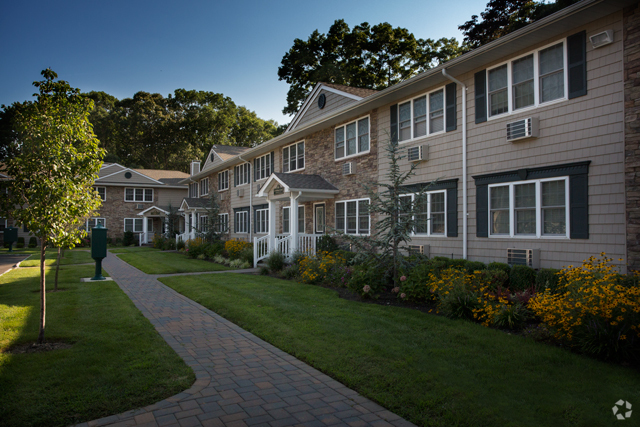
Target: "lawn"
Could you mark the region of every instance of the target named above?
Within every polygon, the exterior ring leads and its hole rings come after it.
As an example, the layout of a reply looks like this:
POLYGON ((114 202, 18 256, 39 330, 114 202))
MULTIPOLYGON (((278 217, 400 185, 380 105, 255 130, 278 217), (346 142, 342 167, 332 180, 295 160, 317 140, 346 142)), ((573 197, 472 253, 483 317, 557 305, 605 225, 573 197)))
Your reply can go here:
POLYGON ((158 252, 161 250, 152 247, 146 246, 133 246, 129 247, 109 247, 110 252, 115 254, 126 253, 149 252, 158 252))
POLYGON ((637 402, 640 388, 640 374, 637 370, 604 363, 522 337, 487 328, 467 321, 457 321, 405 308, 367 304, 340 299, 334 290, 260 276, 221 274, 162 278, 162 282, 278 347, 315 367, 392 411, 421 426, 596 426, 619 425, 610 408, 620 399, 637 402))
MULTIPOLYGON (((96 263, 91 257, 90 251, 85 248, 84 250, 65 250, 64 254, 64 258, 61 259, 61 265, 79 264, 86 263, 96 263)), ((21 267, 40 267, 40 254, 36 253, 31 256, 20 264, 21 267)), ((45 265, 55 265, 57 261, 57 248, 51 251, 47 250, 45 261, 45 265)))
MULTIPOLYGON (((66 291, 47 294, 47 308, 46 339, 51 342, 62 341, 73 344, 72 348, 34 354, 10 354, 5 351, 16 344, 35 342, 38 333, 39 313, 39 269, 31 268, 14 270, 0 277, 0 403, 0 426, 65 426, 123 412, 157 402, 190 387, 195 378, 193 373, 157 333, 153 327, 114 282, 80 283, 80 277, 91 277, 94 272, 93 266, 60 266, 60 287, 66 291)), ((47 268, 48 289, 52 287, 55 269, 47 268)))
POLYGON ((121 259, 142 271, 148 274, 166 274, 192 272, 199 272, 214 271, 231 270, 231 268, 221 265, 202 260, 192 259, 181 253, 175 252, 138 252, 136 253, 124 253, 118 255, 121 259))

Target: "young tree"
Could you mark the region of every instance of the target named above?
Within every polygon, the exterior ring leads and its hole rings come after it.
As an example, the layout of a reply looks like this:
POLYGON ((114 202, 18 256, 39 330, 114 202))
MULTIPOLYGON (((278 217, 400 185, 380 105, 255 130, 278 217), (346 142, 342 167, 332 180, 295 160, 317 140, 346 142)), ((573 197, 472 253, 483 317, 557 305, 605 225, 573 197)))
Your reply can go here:
POLYGON ((46 248, 50 245, 73 245, 86 235, 83 225, 83 219, 100 206, 100 200, 92 186, 100 168, 104 151, 100 149, 88 118, 94 102, 80 95, 79 90, 71 87, 65 80, 54 81, 58 75, 50 69, 42 70, 43 81, 33 82, 39 90, 36 100, 24 103, 15 114, 14 121, 17 136, 15 149, 16 155, 6 160, 6 171, 13 178, 10 195, 2 200, 2 210, 15 219, 18 224, 26 225, 40 240, 40 287, 41 299, 39 344, 44 342, 46 311, 45 265, 46 248))

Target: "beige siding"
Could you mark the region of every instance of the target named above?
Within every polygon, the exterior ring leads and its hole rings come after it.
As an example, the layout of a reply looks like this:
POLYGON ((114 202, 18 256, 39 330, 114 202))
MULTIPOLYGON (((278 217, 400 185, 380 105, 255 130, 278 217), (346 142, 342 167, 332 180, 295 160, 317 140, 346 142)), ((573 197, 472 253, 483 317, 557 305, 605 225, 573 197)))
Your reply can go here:
POLYGON ((128 172, 124 170, 120 172, 99 181, 95 183, 98 186, 111 183, 118 184, 130 184, 138 186, 143 185, 161 185, 156 181, 149 178, 134 171, 131 171, 131 178, 126 178, 124 173, 128 172))
POLYGON ((356 102, 356 100, 352 98, 322 89, 315 98, 310 101, 310 104, 308 109, 300 120, 296 127, 301 127, 316 120, 320 117, 328 114, 351 103, 356 102), (324 109, 319 109, 318 106, 317 100, 321 93, 326 95, 326 103, 324 109))
POLYGON ((101 178, 105 176, 113 174, 117 172, 125 169, 124 167, 118 164, 113 164, 109 166, 101 168, 99 172, 99 177, 101 178))
POLYGON ((183 199, 188 195, 188 188, 179 189, 155 188, 154 191, 158 193, 157 201, 158 207, 165 208, 169 206, 173 208, 179 208, 183 199))

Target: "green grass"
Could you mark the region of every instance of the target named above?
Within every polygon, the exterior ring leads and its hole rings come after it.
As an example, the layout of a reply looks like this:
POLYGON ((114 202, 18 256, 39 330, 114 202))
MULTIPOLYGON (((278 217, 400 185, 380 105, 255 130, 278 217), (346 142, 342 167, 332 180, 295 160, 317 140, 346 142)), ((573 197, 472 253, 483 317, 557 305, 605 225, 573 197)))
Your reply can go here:
MULTIPOLYGON (((77 250, 73 251, 65 250, 64 254, 64 258, 61 259, 61 266, 66 265, 88 263, 96 263, 91 257, 90 251, 77 250)), ((20 264, 21 267, 39 267, 40 263, 40 254, 36 253, 31 256, 20 264)), ((45 260, 45 265, 51 266, 56 265, 57 259, 57 250, 50 252, 48 249, 45 260)))
POLYGON ((202 260, 192 259, 181 253, 173 252, 139 252, 137 253, 130 253, 118 255, 122 260, 132 265, 142 271, 148 274, 166 274, 192 272, 199 272, 229 270, 232 268, 202 260))
POLYGON ((146 246, 136 247, 138 246, 133 246, 129 247, 109 247, 109 251, 112 253, 117 254, 121 253, 142 252, 157 252, 161 251, 158 249, 146 246))
MULTIPOLYGON (((60 266, 60 287, 67 291, 47 294, 46 340, 74 343, 72 348, 34 354, 10 354, 3 351, 16 344, 35 342, 38 333, 39 315, 39 269, 17 269, 0 277, 0 426, 65 426, 98 418, 151 404, 189 388, 195 378, 193 373, 157 333, 152 326, 114 282, 80 283, 80 277, 93 277, 93 266, 60 266)), ((47 268, 48 289, 52 287, 54 268, 47 268)))
POLYGON ((335 291, 261 276, 220 274, 163 278, 162 282, 287 352, 301 359, 412 422, 424 426, 596 426, 619 425, 610 408, 620 399, 638 402, 640 386, 640 373, 636 370, 604 363, 522 337, 483 327, 467 321, 457 321, 404 308, 359 303, 340 299, 335 291))

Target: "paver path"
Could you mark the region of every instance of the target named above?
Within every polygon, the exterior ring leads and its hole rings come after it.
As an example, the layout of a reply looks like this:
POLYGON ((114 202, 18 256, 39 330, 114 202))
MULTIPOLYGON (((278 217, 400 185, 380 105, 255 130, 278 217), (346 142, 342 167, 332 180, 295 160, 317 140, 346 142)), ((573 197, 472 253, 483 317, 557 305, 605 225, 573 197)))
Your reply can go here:
POLYGON ((126 426, 140 425, 179 426, 321 426, 328 425, 371 426, 412 426, 412 424, 369 400, 313 368, 271 345, 159 282, 156 278, 164 275, 147 275, 109 253, 102 265, 169 344, 196 373, 196 381, 190 389, 151 406, 81 424, 85 426, 119 425, 126 426))

